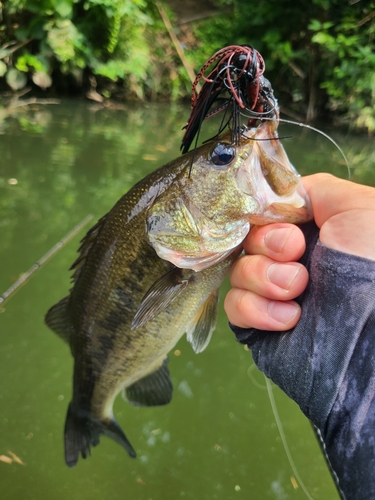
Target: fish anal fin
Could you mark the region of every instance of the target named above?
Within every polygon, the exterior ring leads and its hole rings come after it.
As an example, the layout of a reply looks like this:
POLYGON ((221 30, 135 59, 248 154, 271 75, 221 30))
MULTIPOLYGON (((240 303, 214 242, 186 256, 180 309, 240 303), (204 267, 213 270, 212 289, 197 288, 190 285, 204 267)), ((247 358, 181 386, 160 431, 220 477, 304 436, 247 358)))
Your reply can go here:
POLYGON ((137 310, 133 319, 131 328, 135 329, 145 325, 149 321, 153 319, 170 305, 188 285, 192 275, 192 271, 180 269, 175 267, 169 271, 154 282, 143 298, 137 310))
POLYGON ((125 448, 131 458, 136 458, 135 451, 120 427, 115 420, 101 421, 93 418, 87 413, 75 408, 70 402, 66 419, 65 428, 65 458, 66 464, 70 467, 75 466, 81 454, 84 459, 91 454, 91 446, 96 446, 99 442, 101 435, 106 435, 125 448))
POLYGON ((168 358, 164 358, 162 365, 158 369, 129 386, 124 391, 124 395, 127 400, 134 405, 139 406, 159 406, 168 404, 172 400, 173 386, 170 377, 168 366, 167 368, 168 358))
POLYGON ((68 315, 67 308, 69 300, 69 296, 67 296, 50 308, 45 317, 45 321, 46 325, 65 341, 69 344, 71 335, 73 331, 68 315))
POLYGON ((197 313, 194 321, 192 321, 190 327, 187 331, 187 339, 191 344, 195 353, 200 353, 206 348, 210 340, 216 325, 218 306, 218 290, 215 290, 208 298, 197 313))

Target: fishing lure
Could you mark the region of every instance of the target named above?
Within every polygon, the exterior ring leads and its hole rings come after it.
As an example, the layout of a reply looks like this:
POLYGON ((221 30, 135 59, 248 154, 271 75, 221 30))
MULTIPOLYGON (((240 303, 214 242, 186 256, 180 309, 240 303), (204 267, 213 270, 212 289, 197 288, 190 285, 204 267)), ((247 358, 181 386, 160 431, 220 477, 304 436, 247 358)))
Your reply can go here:
MULTIPOLYGON (((324 136, 338 149, 344 160, 350 177, 350 170, 349 163, 341 147, 328 135, 319 129, 306 124, 279 118, 279 108, 270 83, 263 75, 265 68, 265 63, 260 53, 250 45, 231 45, 221 49, 208 59, 198 73, 193 83, 191 101, 191 113, 186 125, 182 143, 180 148, 183 154, 188 152, 195 137, 195 147, 197 147, 200 130, 204 120, 224 111, 223 117, 216 138, 228 125, 232 132, 231 145, 239 145, 242 131, 240 116, 245 115, 248 119, 247 126, 251 128, 256 126, 259 120, 275 120, 307 128, 324 136), (197 90, 201 79, 204 82, 200 91, 197 90)), ((258 140, 271 140, 271 138, 258 140)))
POLYGON ((272 119, 278 117, 278 106, 270 83, 263 75, 265 68, 265 64, 261 54, 250 45, 231 45, 221 49, 208 59, 198 73, 193 83, 191 101, 191 114, 185 127, 185 132, 181 146, 182 153, 187 153, 195 137, 197 143, 201 126, 204 120, 225 110, 218 134, 222 132, 228 125, 232 129, 232 144, 239 144, 240 126, 240 113, 246 111, 249 117, 248 126, 254 126, 257 120, 264 118, 272 119), (196 91, 201 80, 204 82, 200 91, 196 91), (227 110, 230 109, 229 116, 227 110))

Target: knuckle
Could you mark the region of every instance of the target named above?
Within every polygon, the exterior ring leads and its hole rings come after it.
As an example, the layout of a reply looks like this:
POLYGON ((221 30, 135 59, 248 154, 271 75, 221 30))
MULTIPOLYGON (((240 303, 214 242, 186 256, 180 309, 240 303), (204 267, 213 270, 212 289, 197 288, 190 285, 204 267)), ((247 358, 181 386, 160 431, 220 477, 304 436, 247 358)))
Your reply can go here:
POLYGON ((249 295, 249 293, 244 290, 242 290, 238 292, 236 299, 236 311, 238 315, 247 319, 250 305, 251 305, 251 301, 249 295))
POLYGON ((255 275, 258 275, 262 260, 263 260, 261 256, 257 255, 249 255, 241 258, 241 267, 240 271, 243 277, 247 282, 252 281, 255 275))

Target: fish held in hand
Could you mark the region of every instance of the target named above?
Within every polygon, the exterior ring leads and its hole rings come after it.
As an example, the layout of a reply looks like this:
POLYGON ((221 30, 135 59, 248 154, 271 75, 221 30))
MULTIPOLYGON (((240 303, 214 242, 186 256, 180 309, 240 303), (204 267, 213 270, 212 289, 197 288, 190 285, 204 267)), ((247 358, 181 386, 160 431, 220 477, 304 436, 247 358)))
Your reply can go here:
POLYGON ((170 402, 173 390, 167 364, 167 355, 184 333, 196 353, 203 351, 209 342, 216 321, 219 286, 241 251, 241 245, 252 224, 264 224, 274 221, 299 223, 311 219, 310 203, 298 177, 277 137, 277 121, 264 121, 258 127, 241 129, 238 144, 231 144, 231 131, 151 173, 138 183, 90 230, 82 241, 79 257, 73 265, 73 287, 70 294, 50 309, 45 318, 46 324, 69 344, 74 358, 73 393, 65 424, 65 459, 68 466, 75 466, 80 456, 87 458, 91 447, 97 445, 101 435, 107 435, 123 446, 131 457, 135 457, 135 451, 113 416, 113 401, 120 391, 131 404, 145 406, 163 405, 170 402))

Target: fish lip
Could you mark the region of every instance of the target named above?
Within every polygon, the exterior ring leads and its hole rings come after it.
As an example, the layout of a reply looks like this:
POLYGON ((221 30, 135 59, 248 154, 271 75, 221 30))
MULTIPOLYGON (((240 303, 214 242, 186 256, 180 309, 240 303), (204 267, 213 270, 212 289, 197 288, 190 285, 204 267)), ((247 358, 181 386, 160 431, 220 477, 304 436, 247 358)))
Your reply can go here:
POLYGON ((311 202, 301 182, 301 177, 291 163, 279 139, 277 132, 278 120, 274 118, 269 120, 263 120, 255 127, 243 126, 241 132, 245 141, 254 141, 254 145, 249 155, 239 167, 237 173, 237 186, 243 193, 251 196, 258 204, 258 208, 250 214, 250 220, 252 224, 262 224, 280 220, 285 216, 285 222, 301 223, 312 219, 311 202), (275 188, 265 174, 261 165, 263 158, 268 158, 278 169, 278 165, 287 172, 294 178, 289 191, 287 187, 282 191, 275 190, 275 188), (270 147, 270 155, 267 148, 270 147), (268 138, 270 143, 265 142, 268 138))

